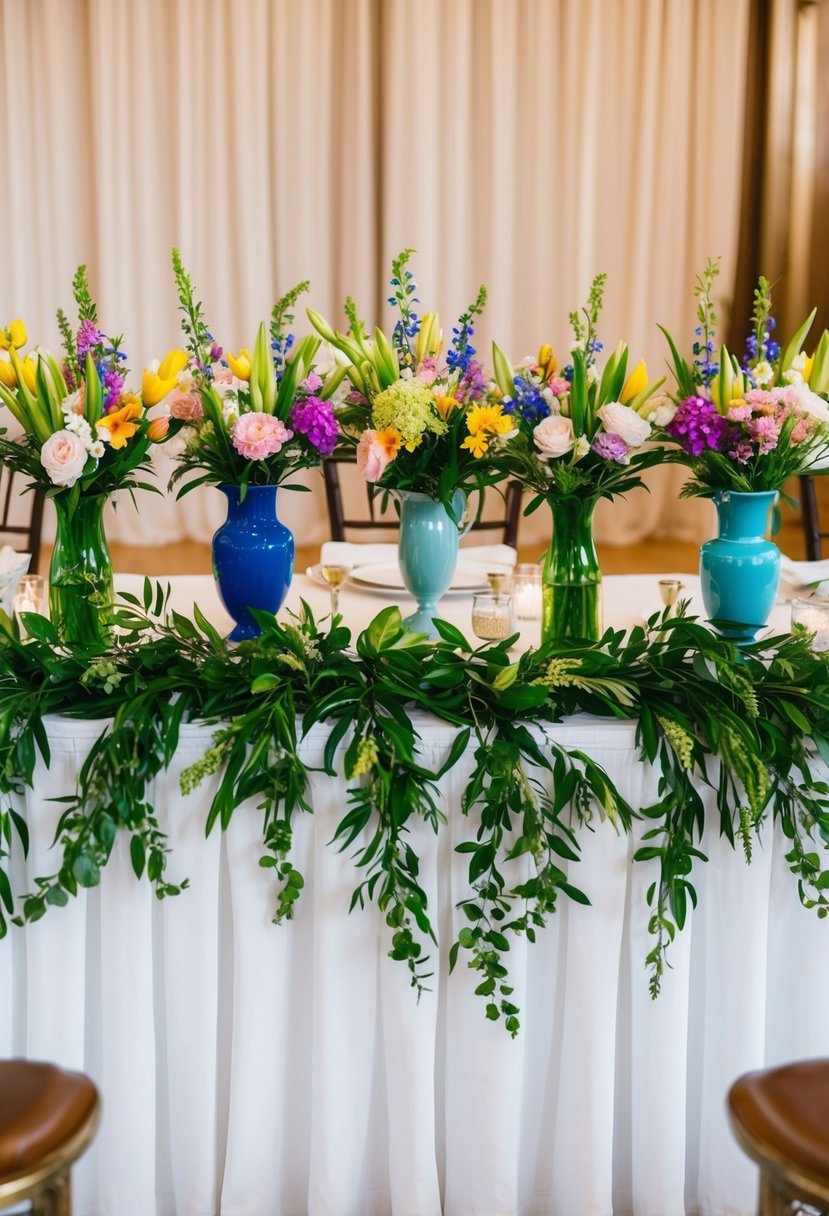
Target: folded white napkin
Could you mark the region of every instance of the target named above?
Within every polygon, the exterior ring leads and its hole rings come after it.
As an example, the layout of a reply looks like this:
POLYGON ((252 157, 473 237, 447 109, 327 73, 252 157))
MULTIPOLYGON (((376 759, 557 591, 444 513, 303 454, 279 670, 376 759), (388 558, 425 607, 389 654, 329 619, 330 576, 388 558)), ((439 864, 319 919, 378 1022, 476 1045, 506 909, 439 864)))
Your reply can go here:
POLYGON ((28 571, 30 560, 30 554, 17 552, 10 545, 5 545, 0 548, 0 602, 5 612, 10 615, 12 610, 14 596, 16 592, 20 578, 28 571))
POLYGON ((817 587, 820 594, 825 594, 827 589, 819 585, 829 581, 829 560, 813 561, 795 561, 781 554, 781 579, 794 590, 801 590, 817 587))
MULTIPOLYGON (((368 543, 327 541, 322 544, 319 560, 324 564, 356 566, 397 560, 398 546, 393 543, 368 543)), ((494 544, 460 548, 458 569, 465 572, 475 573, 488 571, 509 574, 515 565, 517 554, 515 549, 505 544, 494 544)))

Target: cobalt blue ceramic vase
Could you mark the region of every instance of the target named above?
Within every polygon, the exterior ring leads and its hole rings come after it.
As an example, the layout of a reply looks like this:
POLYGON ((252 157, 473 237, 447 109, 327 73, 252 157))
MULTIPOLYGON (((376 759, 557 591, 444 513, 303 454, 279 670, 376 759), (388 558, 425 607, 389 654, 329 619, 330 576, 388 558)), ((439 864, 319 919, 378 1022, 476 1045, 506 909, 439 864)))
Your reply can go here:
POLYGON ((774 491, 742 493, 722 490, 715 493, 713 499, 718 512, 719 536, 702 545, 700 557, 700 577, 703 600, 710 620, 721 634, 744 644, 754 641, 757 631, 765 625, 775 602, 780 576, 780 553, 776 545, 765 538, 769 512, 779 496, 774 491))
MULTIPOLYGON (((404 623, 410 630, 434 638, 438 636, 433 620, 438 613, 438 601, 451 584, 458 560, 459 538, 468 527, 452 519, 442 504, 424 494, 411 491, 399 491, 400 530, 398 551, 400 568, 404 584, 417 601, 417 611, 405 619, 404 623)), ((453 509, 460 521, 465 505, 465 494, 458 490, 452 500, 453 509)))
POLYGON ((248 487, 244 499, 240 502, 240 486, 222 483, 218 488, 226 495, 228 502, 228 519, 215 533, 212 544, 213 570, 222 602, 237 625, 228 636, 228 641, 237 642, 259 636, 261 631, 249 612, 251 608, 276 614, 284 602, 292 580, 294 559, 294 540, 291 532, 276 517, 276 485, 248 487))

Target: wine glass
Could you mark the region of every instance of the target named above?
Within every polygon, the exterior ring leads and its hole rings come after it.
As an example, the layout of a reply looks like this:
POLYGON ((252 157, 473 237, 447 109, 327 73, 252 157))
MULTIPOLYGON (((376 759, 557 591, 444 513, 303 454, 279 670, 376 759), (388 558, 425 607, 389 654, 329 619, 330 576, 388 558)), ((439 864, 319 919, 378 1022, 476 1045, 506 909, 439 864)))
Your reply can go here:
POLYGON ((658 582, 659 590, 663 605, 668 609, 668 615, 672 616, 674 607, 680 594, 684 589, 684 585, 680 580, 672 579, 660 579, 658 582))
POLYGON ((339 591, 350 571, 350 566, 341 564, 333 564, 323 563, 320 568, 321 573, 329 587, 332 619, 337 615, 339 607, 339 591))

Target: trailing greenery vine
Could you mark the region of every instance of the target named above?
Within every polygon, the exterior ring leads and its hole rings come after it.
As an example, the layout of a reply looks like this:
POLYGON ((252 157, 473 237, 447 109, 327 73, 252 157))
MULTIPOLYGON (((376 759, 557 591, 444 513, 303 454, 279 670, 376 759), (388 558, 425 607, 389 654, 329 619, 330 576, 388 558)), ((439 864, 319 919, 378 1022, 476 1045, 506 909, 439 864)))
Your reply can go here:
POLYGON ((829 661, 799 632, 738 649, 691 618, 659 616, 629 633, 608 631, 597 645, 568 639, 514 656, 509 640, 474 648, 457 628, 442 621, 436 644, 405 630, 397 608, 386 608, 355 641, 338 618, 320 628, 307 605, 288 625, 258 614, 262 637, 231 649, 197 609, 193 620, 168 610, 165 591, 147 581, 142 598, 125 596, 117 616, 118 642, 108 651, 65 650, 48 620, 25 613, 20 624, 0 615, 0 936, 98 883, 120 829, 129 835, 133 871, 150 879, 159 898, 179 894, 188 880, 177 873, 154 802, 154 779, 172 763, 184 721, 213 724, 212 742, 179 779, 185 795, 216 774, 205 830, 228 829, 236 806, 253 799, 262 815, 263 865, 274 872, 274 922, 290 919, 305 883, 292 855, 294 814, 311 812, 300 742, 313 728, 325 730, 324 771, 348 778, 348 798, 331 844, 354 855, 355 883, 351 909, 375 900, 391 931, 390 957, 405 963, 418 994, 430 982, 437 939, 411 828, 420 819, 436 834, 445 822, 439 782, 464 756, 472 766, 460 807, 469 824, 456 848, 468 866, 468 893, 458 904, 465 922, 448 952, 452 968, 462 958, 476 973, 487 1016, 517 1034, 521 1018, 507 966, 511 944, 521 936, 532 942, 563 896, 587 904, 576 878, 582 834, 607 819, 616 831, 642 836, 634 860, 657 863, 658 876, 647 891, 652 948, 646 958, 652 994, 658 994, 670 944, 697 900, 693 874, 712 831, 721 833, 751 861, 754 839, 767 821, 780 822, 802 903, 824 919, 829 912, 829 783, 829 661), (29 849, 23 797, 33 783, 38 756, 50 762, 47 714, 99 720, 102 726, 58 817, 54 873, 34 877, 32 891, 13 890, 11 854, 29 849), (601 766, 583 752, 557 744, 551 726, 578 712, 632 721, 640 757, 658 773, 657 800, 650 806, 631 808, 601 766), (425 765, 419 747, 418 710, 455 726, 453 743, 437 772, 425 765), (701 789, 715 790, 716 817, 706 816, 701 789))

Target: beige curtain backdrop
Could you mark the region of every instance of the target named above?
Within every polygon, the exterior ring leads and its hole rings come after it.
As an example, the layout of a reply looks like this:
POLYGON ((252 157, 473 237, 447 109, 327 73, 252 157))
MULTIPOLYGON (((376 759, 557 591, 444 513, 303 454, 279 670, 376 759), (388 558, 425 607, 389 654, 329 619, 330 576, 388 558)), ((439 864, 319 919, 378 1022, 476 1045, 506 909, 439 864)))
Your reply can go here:
MULTIPOLYGON (((125 334, 133 370, 179 341, 169 250, 177 243, 198 285, 215 336, 227 347, 247 346, 277 296, 301 278, 311 278, 310 303, 339 322, 344 295, 354 295, 368 321, 389 321, 385 299, 389 257, 407 244, 418 249, 415 267, 424 307, 439 308, 446 330, 483 281, 489 285, 490 304, 476 337, 487 362, 492 336, 517 360, 548 340, 566 356, 569 311, 581 303, 597 270, 609 274, 601 332, 608 345, 624 337, 656 373, 665 366, 659 320, 688 345, 694 324, 693 280, 709 254, 722 256, 722 313, 727 317, 736 262, 749 0, 0 0, 0 230, 5 234, 0 317, 23 316, 36 339, 57 347, 56 306, 70 307, 72 272, 86 261, 105 327, 125 334)), ((605 510, 596 524, 601 538, 621 543, 653 533, 695 537, 708 526, 705 504, 678 502, 676 470, 658 470, 645 493, 605 510)), ((141 544, 209 536, 223 514, 219 493, 205 489, 178 503, 142 496, 139 513, 123 502, 109 530, 114 538, 141 544)), ((313 495, 284 495, 280 512, 302 543, 316 544, 328 534, 320 480, 309 474, 313 495)), ((525 523, 524 538, 543 537, 548 523, 538 515, 525 523)))

